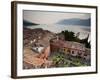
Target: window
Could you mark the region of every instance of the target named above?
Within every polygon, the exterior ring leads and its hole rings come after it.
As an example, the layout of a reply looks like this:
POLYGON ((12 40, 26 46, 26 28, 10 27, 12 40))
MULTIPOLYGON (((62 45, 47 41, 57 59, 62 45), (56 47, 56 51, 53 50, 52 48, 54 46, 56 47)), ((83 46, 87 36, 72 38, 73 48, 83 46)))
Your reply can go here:
POLYGON ((87 54, 84 54, 84 56, 87 56, 87 54))
POLYGON ((72 51, 72 54, 74 54, 74 51, 72 51))
POLYGON ((71 52, 68 48, 67 52, 70 53, 71 52))

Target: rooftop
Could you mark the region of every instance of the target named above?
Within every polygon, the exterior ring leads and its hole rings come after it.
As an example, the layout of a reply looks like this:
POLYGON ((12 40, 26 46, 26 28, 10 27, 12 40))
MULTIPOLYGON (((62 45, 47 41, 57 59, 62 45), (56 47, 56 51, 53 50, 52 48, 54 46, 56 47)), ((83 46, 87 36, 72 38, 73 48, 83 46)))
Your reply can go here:
POLYGON ((55 39, 51 41, 51 44, 59 47, 63 47, 72 48, 76 49, 83 50, 85 49, 85 45, 77 42, 71 41, 67 41, 57 40, 55 39))

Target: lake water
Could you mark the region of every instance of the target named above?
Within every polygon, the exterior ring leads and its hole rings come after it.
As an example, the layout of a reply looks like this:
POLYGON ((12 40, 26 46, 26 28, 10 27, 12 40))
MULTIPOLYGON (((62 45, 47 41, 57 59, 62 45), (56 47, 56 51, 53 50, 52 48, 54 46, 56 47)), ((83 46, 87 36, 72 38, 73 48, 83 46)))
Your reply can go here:
POLYGON ((49 24, 51 25, 41 24, 41 25, 31 26, 27 26, 27 28, 33 29, 37 28, 41 28, 45 30, 48 30, 54 33, 58 33, 65 30, 71 31, 75 33, 76 35, 79 31, 80 33, 79 38, 82 39, 86 38, 89 33, 89 42, 91 39, 90 27, 86 26, 80 26, 66 25, 61 25, 55 24, 57 25, 53 25, 49 24))

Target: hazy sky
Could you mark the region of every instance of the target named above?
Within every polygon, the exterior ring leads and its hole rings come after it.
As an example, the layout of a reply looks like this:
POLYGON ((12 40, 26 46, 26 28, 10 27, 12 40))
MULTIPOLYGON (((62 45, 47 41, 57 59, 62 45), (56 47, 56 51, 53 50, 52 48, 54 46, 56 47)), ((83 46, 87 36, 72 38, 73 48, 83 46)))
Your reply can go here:
POLYGON ((77 18, 82 19, 86 19, 90 18, 90 14, 86 13, 71 13, 65 12, 67 13, 63 12, 51 12, 47 11, 49 12, 45 11, 36 11, 24 10, 23 13, 24 13, 23 16, 24 20, 26 20, 34 23, 43 24, 54 24, 62 20, 67 19, 77 18))
MULTIPOLYGON (((38 23, 36 24, 40 24, 42 25, 27 26, 27 27, 32 29, 37 28, 41 28, 45 30, 48 30, 55 33, 61 32, 61 31, 65 30, 74 31, 72 32, 76 33, 80 32, 80 36, 78 37, 83 38, 87 37, 88 34, 92 35, 90 33, 91 29, 90 31, 91 21, 91 14, 87 13, 75 13, 69 12, 71 13, 67 12, 66 13, 64 12, 55 12, 39 11, 34 11, 24 10, 23 13, 23 20, 25 20, 29 22, 38 23)), ((89 40, 91 40, 90 38, 89 36, 89 40)))

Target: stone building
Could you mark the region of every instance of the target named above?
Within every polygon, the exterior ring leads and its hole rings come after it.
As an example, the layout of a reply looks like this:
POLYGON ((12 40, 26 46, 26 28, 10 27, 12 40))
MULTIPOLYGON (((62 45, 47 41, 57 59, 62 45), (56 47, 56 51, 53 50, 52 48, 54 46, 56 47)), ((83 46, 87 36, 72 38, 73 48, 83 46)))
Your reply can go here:
POLYGON ((66 54, 70 54, 72 56, 76 56, 81 57, 85 59, 90 59, 90 49, 85 48, 85 45, 77 42, 71 41, 66 41, 58 39, 54 39, 50 40, 50 47, 51 51, 50 49, 52 55, 54 52, 61 52, 66 54))

